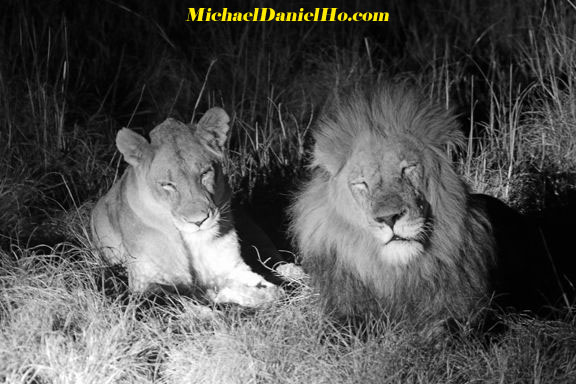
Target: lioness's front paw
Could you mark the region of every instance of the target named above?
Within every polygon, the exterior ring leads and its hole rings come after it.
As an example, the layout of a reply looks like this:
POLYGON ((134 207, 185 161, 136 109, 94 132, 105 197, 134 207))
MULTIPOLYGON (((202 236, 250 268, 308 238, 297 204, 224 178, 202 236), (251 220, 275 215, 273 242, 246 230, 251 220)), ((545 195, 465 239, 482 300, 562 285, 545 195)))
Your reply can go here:
POLYGON ((289 280, 294 280, 298 281, 300 280, 304 280, 307 276, 302 267, 297 265, 293 263, 286 263, 280 265, 276 267, 276 272, 283 277, 289 280))
POLYGON ((265 304, 270 303, 281 298, 283 295, 281 288, 262 279, 254 285, 249 286, 244 284, 233 284, 222 287, 219 290, 213 289, 208 290, 207 294, 210 300, 218 304, 231 303, 246 307, 258 307, 265 304))

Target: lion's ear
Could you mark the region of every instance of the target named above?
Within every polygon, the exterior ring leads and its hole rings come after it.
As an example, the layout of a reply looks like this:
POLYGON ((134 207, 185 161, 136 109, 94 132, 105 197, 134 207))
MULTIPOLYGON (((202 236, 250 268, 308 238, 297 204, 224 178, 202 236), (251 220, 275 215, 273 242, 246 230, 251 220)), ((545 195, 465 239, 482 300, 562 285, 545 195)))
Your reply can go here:
POLYGON ((132 166, 136 166, 142 162, 145 158, 149 156, 152 150, 150 143, 142 136, 128 128, 123 128, 117 133, 116 140, 116 145, 118 149, 122 154, 126 162, 132 166))
POLYGON ((201 139, 205 141, 208 145, 219 152, 223 152, 225 142, 228 136, 229 130, 229 124, 230 119, 227 113, 221 108, 215 107, 208 110, 200 120, 197 125, 197 133, 201 139))

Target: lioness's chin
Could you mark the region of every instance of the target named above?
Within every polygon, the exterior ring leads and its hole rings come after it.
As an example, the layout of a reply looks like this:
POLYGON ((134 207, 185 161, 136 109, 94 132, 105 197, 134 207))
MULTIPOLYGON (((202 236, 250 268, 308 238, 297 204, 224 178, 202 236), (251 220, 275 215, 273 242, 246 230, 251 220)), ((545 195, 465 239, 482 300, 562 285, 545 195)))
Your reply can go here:
POLYGON ((412 240, 393 240, 382 246, 380 256, 387 263, 395 265, 405 265, 424 252, 424 247, 422 243, 412 240))
POLYGON ((214 232, 215 226, 212 226, 208 228, 202 228, 197 226, 187 225, 176 225, 177 229, 182 232, 188 234, 207 234, 213 232, 214 232))
POLYGON ((184 233, 190 234, 195 233, 202 234, 206 234, 216 232, 218 228, 218 222, 217 218, 213 219, 209 219, 201 225, 199 226, 193 223, 184 222, 179 220, 175 220, 174 224, 178 230, 184 233))

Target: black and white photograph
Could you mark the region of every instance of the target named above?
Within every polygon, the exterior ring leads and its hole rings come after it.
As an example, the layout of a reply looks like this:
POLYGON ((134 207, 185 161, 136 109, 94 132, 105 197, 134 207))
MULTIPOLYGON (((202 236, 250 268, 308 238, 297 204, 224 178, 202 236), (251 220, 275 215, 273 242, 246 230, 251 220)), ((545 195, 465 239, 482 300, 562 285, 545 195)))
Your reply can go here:
POLYGON ((576 383, 576 216, 576 0, 368 0, 364 1, 322 0, 0 0, 0 384, 199 383, 203 384, 576 383))

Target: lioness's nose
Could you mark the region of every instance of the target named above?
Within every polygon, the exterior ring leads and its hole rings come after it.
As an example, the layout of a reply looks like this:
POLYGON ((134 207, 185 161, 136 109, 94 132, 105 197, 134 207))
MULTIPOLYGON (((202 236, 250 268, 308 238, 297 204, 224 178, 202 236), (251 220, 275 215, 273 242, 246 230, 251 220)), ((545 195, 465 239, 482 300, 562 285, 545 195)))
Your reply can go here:
POLYGON ((207 214, 205 217, 197 221, 194 221, 194 225, 195 224, 200 227, 202 224, 203 223, 207 220, 208 216, 207 214))
POLYGON ((207 213, 200 213, 190 217, 187 217, 186 220, 188 222, 194 224, 199 227, 208 219, 210 215, 208 211, 207 213))

